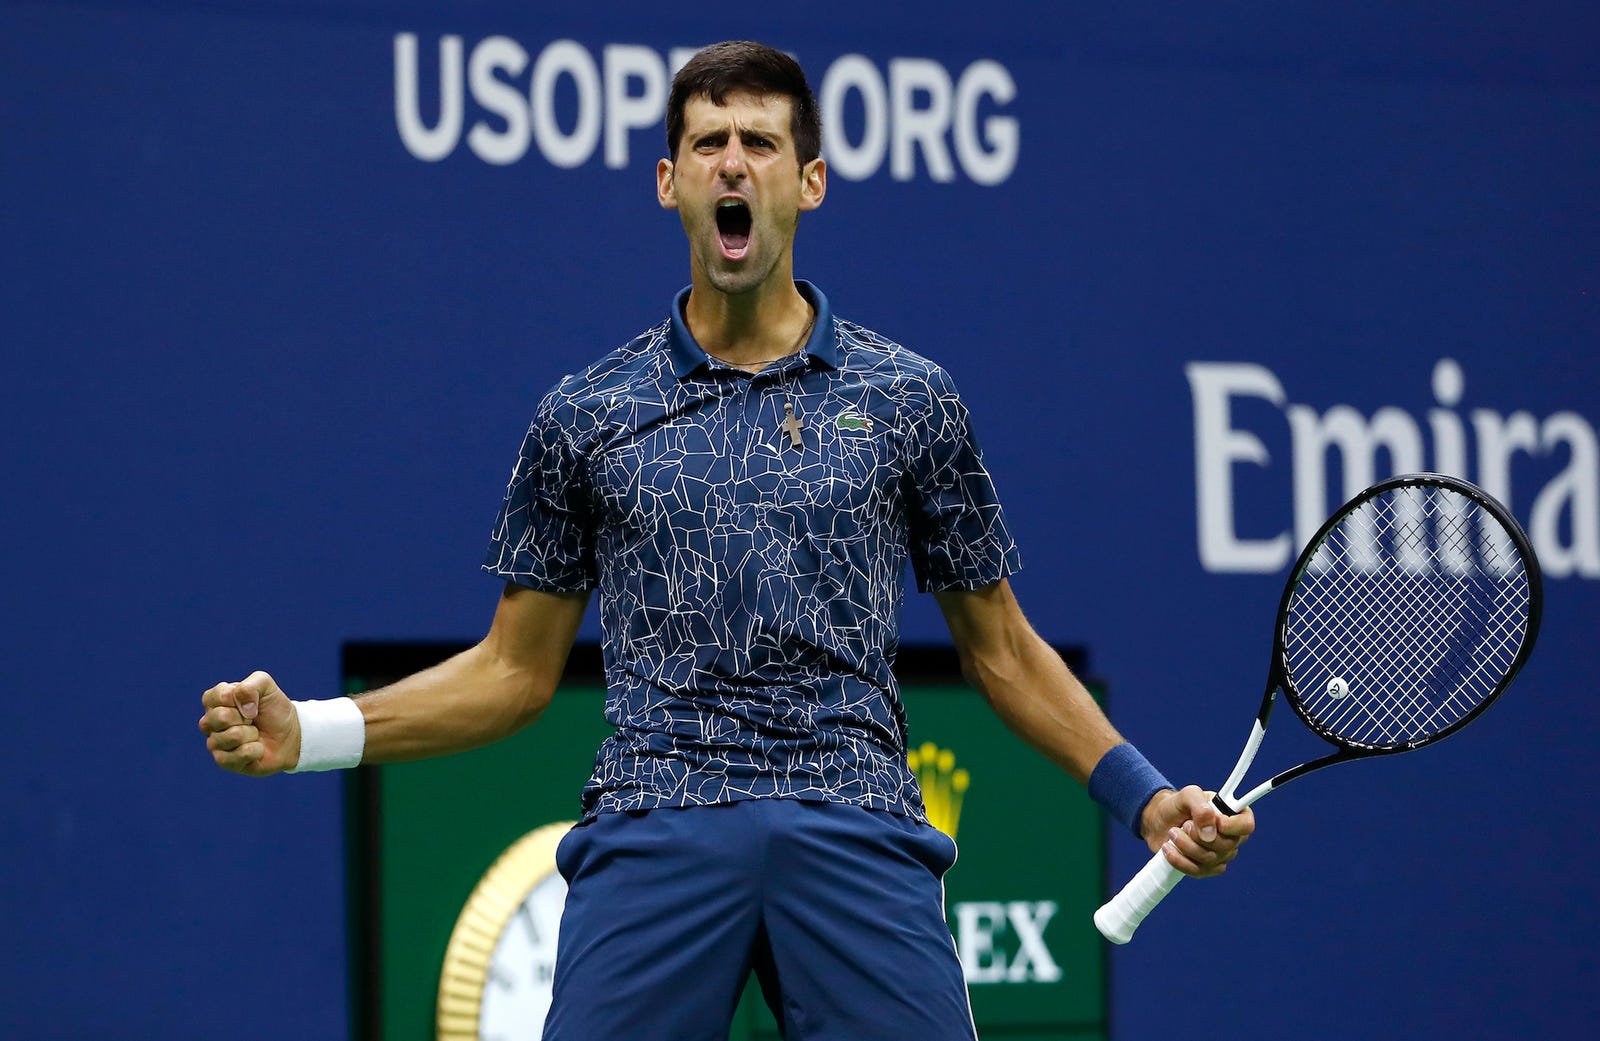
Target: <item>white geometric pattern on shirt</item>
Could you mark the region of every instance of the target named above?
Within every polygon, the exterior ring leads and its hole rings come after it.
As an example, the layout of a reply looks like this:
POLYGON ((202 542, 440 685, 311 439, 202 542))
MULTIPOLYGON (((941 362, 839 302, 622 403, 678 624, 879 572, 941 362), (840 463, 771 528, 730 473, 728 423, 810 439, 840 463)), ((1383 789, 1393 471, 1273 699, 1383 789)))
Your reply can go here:
POLYGON ((837 368, 801 354, 752 378, 712 364, 677 379, 669 355, 670 320, 560 384, 542 402, 510 484, 485 567, 513 581, 548 589, 600 588, 608 689, 606 716, 618 731, 603 744, 583 797, 584 813, 777 797, 849 802, 924 819, 920 796, 905 762, 906 725, 892 671, 908 551, 924 588, 975 588, 1015 571, 1021 565, 953 385, 941 368, 855 324, 836 319, 837 368), (786 400, 804 420, 803 448, 794 449, 781 428, 786 400))

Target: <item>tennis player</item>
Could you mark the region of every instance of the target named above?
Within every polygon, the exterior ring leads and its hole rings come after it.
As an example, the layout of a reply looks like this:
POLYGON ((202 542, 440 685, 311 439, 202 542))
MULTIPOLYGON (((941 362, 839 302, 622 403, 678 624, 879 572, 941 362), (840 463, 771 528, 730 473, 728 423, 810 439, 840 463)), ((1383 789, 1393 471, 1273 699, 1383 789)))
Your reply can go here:
POLYGON ((1250 812, 1224 818, 1197 786, 1176 790, 1116 732, 1058 656, 1031 630, 1006 580, 1021 562, 959 396, 948 374, 924 357, 833 313, 822 290, 794 278, 792 248, 800 214, 821 205, 828 187, 817 105, 799 65, 778 50, 735 41, 703 49, 675 76, 667 108, 668 157, 657 164, 657 199, 679 215, 688 238, 691 281, 659 325, 557 385, 540 403, 509 484, 484 566, 506 582, 488 636, 448 662, 357 699, 292 702, 266 672, 207 690, 200 727, 219 766, 251 776, 417 759, 484 746, 536 720, 550 701, 594 588, 600 589, 611 735, 582 794, 582 819, 560 846, 557 865, 569 883, 546 1038, 555 1041, 724 1038, 743 983, 753 971, 788 1038, 974 1038, 962 973, 943 913, 941 876, 955 859, 954 843, 930 825, 906 757, 906 725, 891 669, 908 556, 919 588, 937 597, 968 678, 1012 730, 1083 783, 1110 812, 1188 875, 1220 873, 1255 826, 1250 812))

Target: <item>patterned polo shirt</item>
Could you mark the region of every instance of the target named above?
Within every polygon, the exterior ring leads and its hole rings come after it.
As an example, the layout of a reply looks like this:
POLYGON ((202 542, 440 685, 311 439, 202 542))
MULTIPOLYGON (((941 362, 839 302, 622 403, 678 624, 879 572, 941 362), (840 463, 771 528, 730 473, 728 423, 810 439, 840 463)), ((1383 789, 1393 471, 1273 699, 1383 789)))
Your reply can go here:
POLYGON ((908 556, 922 591, 978 588, 1016 571, 1021 563, 957 391, 941 367, 831 312, 825 296, 808 282, 795 283, 817 312, 813 330, 801 351, 752 375, 718 362, 696 344, 682 316, 689 289, 678 294, 669 319, 556 386, 543 400, 522 446, 483 567, 510 581, 547 592, 599 589, 607 688, 606 718, 617 730, 602 745, 582 799, 585 820, 603 812, 778 797, 851 803, 925 820, 920 791, 906 764, 906 723, 893 671, 908 556))

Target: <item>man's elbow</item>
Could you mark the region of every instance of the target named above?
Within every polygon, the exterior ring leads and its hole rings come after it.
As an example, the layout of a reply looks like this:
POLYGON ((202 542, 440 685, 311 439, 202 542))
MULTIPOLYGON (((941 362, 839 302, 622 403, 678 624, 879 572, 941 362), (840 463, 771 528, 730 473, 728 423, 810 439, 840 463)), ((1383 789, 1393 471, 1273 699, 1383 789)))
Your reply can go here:
POLYGON ((474 649, 488 685, 496 691, 496 700, 501 707, 501 728, 508 735, 538 721, 551 702, 561 675, 541 666, 537 661, 521 660, 503 654, 494 642, 486 640, 474 649))
POLYGON ((958 660, 960 672, 965 682, 975 689, 987 699, 988 695, 982 680, 982 675, 974 655, 967 648, 958 648, 958 660))
POLYGON ((559 677, 552 678, 532 671, 521 670, 507 677, 508 683, 506 702, 512 709, 511 732, 518 731, 538 721, 553 700, 559 677))

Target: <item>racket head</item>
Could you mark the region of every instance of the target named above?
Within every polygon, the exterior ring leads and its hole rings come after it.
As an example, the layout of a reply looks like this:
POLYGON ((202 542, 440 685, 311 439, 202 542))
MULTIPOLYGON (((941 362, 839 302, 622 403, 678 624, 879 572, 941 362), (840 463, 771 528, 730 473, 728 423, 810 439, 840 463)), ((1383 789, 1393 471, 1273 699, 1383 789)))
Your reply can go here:
POLYGON ((1306 727, 1351 757, 1408 751, 1455 733, 1478 716, 1507 688, 1532 653, 1542 614, 1542 577, 1535 553, 1520 525, 1504 506, 1471 482, 1439 473, 1399 474, 1367 488, 1334 513, 1303 550, 1286 585, 1276 624, 1274 663, 1277 685, 1306 727))

